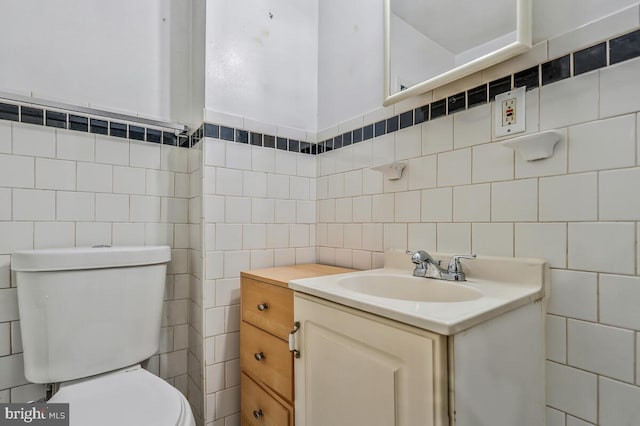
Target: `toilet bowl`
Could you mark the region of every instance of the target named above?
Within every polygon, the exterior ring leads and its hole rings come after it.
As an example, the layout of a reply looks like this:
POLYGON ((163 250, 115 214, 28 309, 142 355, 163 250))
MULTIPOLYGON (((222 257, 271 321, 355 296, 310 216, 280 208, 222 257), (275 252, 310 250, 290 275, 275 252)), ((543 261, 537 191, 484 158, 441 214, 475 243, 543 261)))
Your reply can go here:
POLYGON ((70 403, 70 424, 82 426, 138 426, 143 425, 166 426, 194 426, 195 421, 188 403, 181 393, 158 377, 138 366, 85 379, 62 383, 59 390, 49 401, 53 403, 70 403))
POLYGON ((14 252, 10 265, 16 276, 25 376, 30 382, 58 384, 58 390, 48 401, 54 403, 69 403, 69 426, 195 426, 195 421, 190 407, 184 396, 167 382, 140 367, 140 363, 158 352, 167 264, 171 254, 169 246, 147 246, 143 247, 113 247, 46 249, 14 252))

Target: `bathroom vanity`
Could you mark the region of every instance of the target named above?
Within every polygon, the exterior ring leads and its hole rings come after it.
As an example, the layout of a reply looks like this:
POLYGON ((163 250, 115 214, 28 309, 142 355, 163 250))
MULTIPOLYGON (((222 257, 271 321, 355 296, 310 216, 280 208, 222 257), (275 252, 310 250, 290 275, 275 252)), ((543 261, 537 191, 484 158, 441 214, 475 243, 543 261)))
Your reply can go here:
MULTIPOLYGON (((468 280, 460 283, 411 276, 412 264, 404 253, 387 253, 383 269, 309 279, 292 280, 288 286, 294 290, 294 317, 299 329, 290 338, 291 349, 300 356, 295 359, 295 421, 298 426, 342 425, 507 426, 539 426, 544 424, 544 296, 548 278, 548 267, 543 260, 482 257, 462 263, 468 280)), ((433 256, 446 261, 448 256, 433 256)))
POLYGON ((243 425, 259 425, 292 426, 294 422, 294 406, 293 354, 289 351, 288 338, 293 326, 293 291, 286 286, 289 280, 335 274, 343 274, 354 270, 315 264, 307 264, 241 272, 241 311, 240 350, 241 376, 241 417, 243 425))

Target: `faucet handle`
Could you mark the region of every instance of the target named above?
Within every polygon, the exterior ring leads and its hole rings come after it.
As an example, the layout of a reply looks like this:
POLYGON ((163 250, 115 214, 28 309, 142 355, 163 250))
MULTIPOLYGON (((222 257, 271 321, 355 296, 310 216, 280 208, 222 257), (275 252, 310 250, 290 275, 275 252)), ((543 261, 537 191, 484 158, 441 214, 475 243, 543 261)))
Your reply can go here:
POLYGON ((453 273, 462 273, 462 267, 459 261, 459 259, 473 259, 477 257, 476 253, 469 255, 456 255, 452 256, 448 266, 448 272, 453 273))

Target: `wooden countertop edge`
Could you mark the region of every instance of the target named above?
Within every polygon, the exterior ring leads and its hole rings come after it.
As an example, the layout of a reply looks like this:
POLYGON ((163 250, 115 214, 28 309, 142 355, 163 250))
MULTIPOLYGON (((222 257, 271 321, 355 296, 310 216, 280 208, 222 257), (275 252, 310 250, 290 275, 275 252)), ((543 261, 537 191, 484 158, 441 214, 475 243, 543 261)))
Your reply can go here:
POLYGON ((301 264, 299 265, 292 265, 246 271, 241 271, 241 277, 269 283, 283 287, 288 287, 288 282, 295 279, 309 278, 326 275, 332 275, 353 272, 356 270, 328 265, 316 264, 301 264))

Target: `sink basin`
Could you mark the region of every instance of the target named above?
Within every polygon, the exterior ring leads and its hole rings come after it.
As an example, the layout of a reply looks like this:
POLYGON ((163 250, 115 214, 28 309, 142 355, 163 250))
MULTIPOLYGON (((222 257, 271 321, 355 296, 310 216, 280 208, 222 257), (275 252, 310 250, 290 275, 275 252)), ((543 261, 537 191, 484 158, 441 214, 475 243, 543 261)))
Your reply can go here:
POLYGON ((478 299, 484 295, 476 289, 464 284, 405 275, 375 274, 360 274, 342 278, 337 281, 337 285, 348 290, 371 296, 393 299, 424 302, 442 303, 463 302, 478 299))

